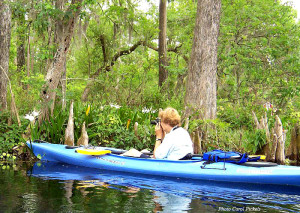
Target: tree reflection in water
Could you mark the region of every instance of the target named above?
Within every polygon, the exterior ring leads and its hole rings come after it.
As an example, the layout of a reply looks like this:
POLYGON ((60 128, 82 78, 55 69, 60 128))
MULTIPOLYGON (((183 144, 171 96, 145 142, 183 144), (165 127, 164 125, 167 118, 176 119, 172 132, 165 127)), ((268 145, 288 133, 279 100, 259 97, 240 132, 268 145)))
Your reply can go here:
POLYGON ((261 211, 281 211, 285 212, 292 211, 299 212, 300 194, 300 189, 286 186, 282 187, 263 186, 259 185, 234 184, 199 181, 195 181, 180 179, 174 179, 143 175, 139 175, 106 171, 68 165, 66 164, 39 163, 30 168, 24 168, 0 170, 0 212, 102 212, 187 212, 215 212, 221 209, 242 209, 245 207, 259 207, 261 211))
MULTIPOLYGON (((191 202, 191 198, 183 197, 177 195, 169 194, 163 192, 157 191, 153 191, 153 197, 154 207, 153 212, 180 212, 190 210, 189 206, 191 202)), ((73 193, 73 189, 79 189, 79 190, 84 198, 89 192, 87 189, 91 188, 100 187, 109 188, 110 186, 108 183, 97 180, 92 180, 76 181, 75 183, 73 179, 64 181, 65 196, 69 204, 73 205, 71 198, 73 193)), ((130 186, 126 186, 118 189, 123 192, 126 193, 129 198, 134 198, 138 196, 138 192, 140 192, 141 188, 130 186)))

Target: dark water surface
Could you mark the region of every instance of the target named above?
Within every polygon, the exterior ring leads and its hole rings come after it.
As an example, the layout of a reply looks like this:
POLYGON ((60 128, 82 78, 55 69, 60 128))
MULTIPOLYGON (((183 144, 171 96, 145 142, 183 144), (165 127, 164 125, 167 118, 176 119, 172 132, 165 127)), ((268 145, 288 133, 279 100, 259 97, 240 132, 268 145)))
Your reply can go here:
POLYGON ((73 166, 65 164, 45 163, 37 163, 31 166, 26 165, 16 168, 0 169, 0 212, 93 212, 196 212, 221 212, 225 211, 238 212, 300 212, 300 187, 283 187, 275 186, 219 183, 206 181, 192 181, 180 179, 171 179, 137 175, 126 173, 119 173, 73 166))

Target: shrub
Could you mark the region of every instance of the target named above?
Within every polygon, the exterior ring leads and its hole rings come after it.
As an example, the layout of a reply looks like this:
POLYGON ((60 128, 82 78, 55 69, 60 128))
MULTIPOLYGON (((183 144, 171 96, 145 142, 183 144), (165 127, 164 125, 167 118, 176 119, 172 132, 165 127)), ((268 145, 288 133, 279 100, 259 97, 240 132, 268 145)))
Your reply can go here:
POLYGON ((29 123, 24 120, 22 120, 23 125, 20 128, 16 121, 12 124, 8 126, 8 120, 10 116, 8 112, 0 112, 0 154, 2 153, 6 153, 11 152, 12 148, 18 145, 20 145, 25 141, 22 137, 23 132, 25 131, 26 127, 29 123))
POLYGON ((189 130, 191 134, 196 128, 201 130, 202 134, 202 140, 203 138, 202 145, 203 151, 209 151, 215 149, 220 149, 228 151, 234 150, 237 151, 242 151, 242 149, 240 145, 242 143, 241 138, 242 131, 238 129, 231 128, 231 125, 218 119, 213 119, 215 120, 191 120, 189 130))
MULTIPOLYGON (((132 109, 128 107, 122 107, 112 104, 103 106, 99 104, 95 104, 90 106, 86 104, 74 103, 74 134, 75 144, 79 137, 80 137, 82 124, 85 122, 86 128, 89 138, 89 144, 97 146, 110 146, 118 148, 128 149, 132 147, 139 149, 149 148, 154 142, 154 137, 151 137, 152 133, 151 133, 150 120, 155 118, 154 112, 148 111, 146 112, 141 109, 132 109), (138 138, 134 132, 134 123, 138 121, 138 138)), ((69 107, 64 110, 58 107, 54 112, 49 121, 45 121, 39 126, 37 122, 32 128, 32 139, 39 139, 54 143, 64 143, 64 136, 68 121, 69 107)))
POLYGON ((245 134, 243 138, 243 145, 248 152, 255 154, 257 151, 262 149, 262 148, 266 143, 266 134, 265 130, 261 129, 256 129, 258 130, 250 131, 245 131, 245 134))

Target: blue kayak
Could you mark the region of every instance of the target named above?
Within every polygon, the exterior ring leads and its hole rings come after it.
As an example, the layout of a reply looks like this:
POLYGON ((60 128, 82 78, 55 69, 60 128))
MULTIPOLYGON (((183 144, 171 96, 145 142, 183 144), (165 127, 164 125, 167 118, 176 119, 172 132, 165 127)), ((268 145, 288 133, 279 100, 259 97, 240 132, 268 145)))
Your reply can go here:
POLYGON ((76 152, 76 149, 69 149, 65 145, 45 143, 26 142, 28 146, 33 151, 34 155, 40 158, 44 161, 59 162, 66 163, 78 166, 122 172, 126 172, 166 177, 181 178, 197 180, 204 180, 241 183, 274 184, 279 185, 289 185, 300 186, 300 167, 276 165, 277 166, 268 166, 268 164, 259 164, 260 162, 249 164, 239 164, 220 162, 208 163, 200 159, 184 160, 172 160, 145 158, 139 158, 122 156, 117 154, 106 154, 97 156, 93 155, 85 155, 76 152))

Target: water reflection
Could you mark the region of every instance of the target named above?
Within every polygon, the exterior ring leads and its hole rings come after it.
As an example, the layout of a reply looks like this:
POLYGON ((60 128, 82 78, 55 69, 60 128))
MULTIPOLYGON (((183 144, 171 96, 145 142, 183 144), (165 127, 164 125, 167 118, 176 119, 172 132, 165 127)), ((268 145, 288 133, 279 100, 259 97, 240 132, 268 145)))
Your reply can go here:
MULTIPOLYGON (((92 202, 99 202, 91 207, 93 212, 97 212, 101 207, 105 206, 106 212, 115 211, 115 208, 121 209, 126 212, 134 212, 133 209, 144 209, 139 212, 211 212, 232 210, 251 211, 299 211, 300 195, 300 187, 282 187, 278 186, 246 184, 237 184, 221 183, 205 181, 195 181, 180 179, 161 178, 159 177, 106 171, 74 166, 65 164, 53 163, 36 163, 28 173, 29 176, 37 177, 44 180, 59 180, 64 186, 66 200, 70 208, 78 205, 78 201, 74 202, 74 198, 79 192, 83 203, 88 202, 90 206, 92 202), (111 198, 112 194, 116 197, 111 198)), ((102 208, 100 212, 104 212, 102 208)))
POLYGON ((37 195, 33 193, 24 193, 22 197, 23 203, 24 210, 27 212, 35 212, 37 208, 35 200, 36 202, 37 198, 37 195))
POLYGON ((190 209, 191 198, 179 196, 178 195, 170 194, 158 191, 157 190, 154 194, 154 201, 156 205, 155 206, 154 212, 158 212, 163 210, 165 212, 180 212, 185 211, 190 209))
POLYGON ((72 205, 73 203, 71 199, 72 195, 73 186, 74 180, 66 180, 64 183, 64 188, 66 192, 65 191, 65 196, 69 204, 72 205))

